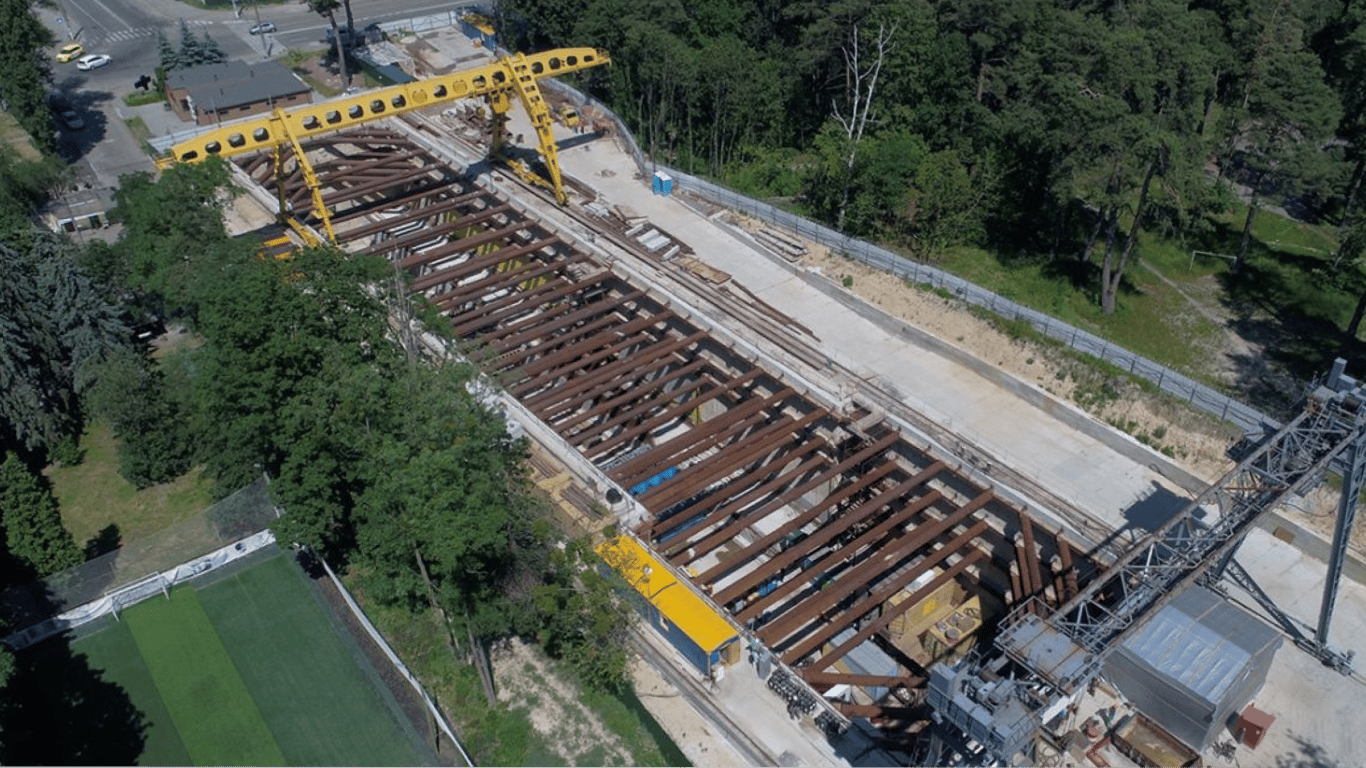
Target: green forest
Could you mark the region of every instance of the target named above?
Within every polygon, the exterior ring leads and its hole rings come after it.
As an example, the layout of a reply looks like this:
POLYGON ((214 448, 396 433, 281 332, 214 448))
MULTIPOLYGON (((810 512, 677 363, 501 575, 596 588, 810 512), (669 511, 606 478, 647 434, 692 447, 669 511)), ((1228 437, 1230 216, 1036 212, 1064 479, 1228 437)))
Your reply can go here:
POLYGON ((1362 181, 1366 165, 1366 6, 1353 0, 1119 0, 1112 2, 1037 0, 837 0, 817 3, 774 0, 506 0, 499 4, 501 29, 515 50, 587 45, 608 49, 614 66, 593 72, 583 83, 632 125, 643 149, 662 163, 709 177, 925 261, 945 260, 967 246, 988 249, 1005 269, 1028 264, 1071 282, 1110 315, 1123 295, 1138 245, 1161 240, 1228 254, 1228 281, 1246 280, 1258 213, 1269 208, 1329 228, 1339 247, 1314 280, 1351 296, 1335 332, 1354 339, 1363 306, 1350 307, 1362 293, 1362 181))

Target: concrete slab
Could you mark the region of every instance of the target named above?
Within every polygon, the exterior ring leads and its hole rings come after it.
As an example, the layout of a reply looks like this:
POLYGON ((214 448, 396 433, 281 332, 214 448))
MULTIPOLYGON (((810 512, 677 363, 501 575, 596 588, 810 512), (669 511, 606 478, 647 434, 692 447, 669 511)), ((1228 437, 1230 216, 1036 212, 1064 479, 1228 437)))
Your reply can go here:
MULTIPOLYGON (((1253 699, 1256 706, 1277 718, 1256 751, 1240 744, 1235 754, 1237 765, 1354 765, 1366 754, 1366 712, 1358 703, 1366 693, 1366 679, 1359 674, 1341 675, 1287 642, 1278 652, 1262 691, 1253 699)), ((1261 530, 1253 530, 1242 545, 1237 560, 1282 608, 1306 623, 1305 632, 1312 634, 1326 574, 1322 562, 1261 530)), ((1339 650, 1354 652, 1358 660, 1366 659, 1366 587, 1347 579, 1342 583, 1338 605, 1330 631, 1330 643, 1339 650)), ((1235 601, 1255 614, 1260 612, 1251 599, 1235 590, 1235 601)), ((1214 755, 1206 755, 1206 764, 1220 764, 1214 755)), ((1220 738, 1232 740, 1232 733, 1220 738)))

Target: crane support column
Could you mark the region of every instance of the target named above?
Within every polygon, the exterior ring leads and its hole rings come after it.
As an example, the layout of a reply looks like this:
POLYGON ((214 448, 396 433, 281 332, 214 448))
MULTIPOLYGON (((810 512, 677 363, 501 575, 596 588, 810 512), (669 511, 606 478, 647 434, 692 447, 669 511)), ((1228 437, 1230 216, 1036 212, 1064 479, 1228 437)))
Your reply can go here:
MULTIPOLYGON (((1343 483, 1338 505, 1337 517, 1328 566, 1315 639, 1320 646, 1327 647, 1329 642, 1329 633, 1359 500, 1366 478, 1366 430, 1359 430, 1355 441, 1341 454, 1337 469, 1341 472, 1343 483)), ((1356 384, 1342 374, 1343 361, 1339 358, 1325 385, 1331 389, 1348 389, 1345 383, 1356 384)))

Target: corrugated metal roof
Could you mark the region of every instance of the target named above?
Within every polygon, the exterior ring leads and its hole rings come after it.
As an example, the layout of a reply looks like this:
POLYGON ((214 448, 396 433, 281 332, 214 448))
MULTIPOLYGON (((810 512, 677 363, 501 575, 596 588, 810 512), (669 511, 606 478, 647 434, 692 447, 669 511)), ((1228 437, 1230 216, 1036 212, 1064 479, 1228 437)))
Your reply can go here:
POLYGON ((625 578, 643 596, 658 608, 663 616, 672 622, 709 655, 737 636, 736 630, 685 584, 679 582, 668 567, 663 565, 632 537, 619 536, 604 542, 597 547, 598 554, 625 578))
POLYGON ((1202 588, 1191 588, 1184 591, 1122 643, 1126 651, 1151 666, 1155 670, 1211 704, 1218 703, 1238 680, 1253 655, 1279 639, 1273 630, 1202 588))

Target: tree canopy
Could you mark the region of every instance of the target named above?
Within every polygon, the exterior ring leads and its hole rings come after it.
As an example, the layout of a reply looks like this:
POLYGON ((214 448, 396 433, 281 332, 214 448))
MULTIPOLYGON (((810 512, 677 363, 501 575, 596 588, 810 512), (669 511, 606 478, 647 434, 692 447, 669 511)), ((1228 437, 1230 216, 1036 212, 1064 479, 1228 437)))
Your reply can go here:
POLYGON ((615 66, 585 74, 583 81, 631 124, 647 153, 684 170, 711 175, 754 195, 780 197, 850 234, 880 238, 931 260, 953 245, 978 244, 1004 253, 1075 259, 1110 312, 1141 229, 1181 232, 1201 225, 1212 207, 1240 195, 1256 210, 1264 199, 1290 200, 1307 216, 1338 222, 1356 205, 1366 170, 1364 112, 1366 41, 1361 3, 1139 0, 1122 3, 1057 2, 1051 0, 854 0, 784 3, 762 0, 622 3, 615 0, 505 0, 498 7, 510 46, 525 50, 590 44, 610 50, 615 66))

